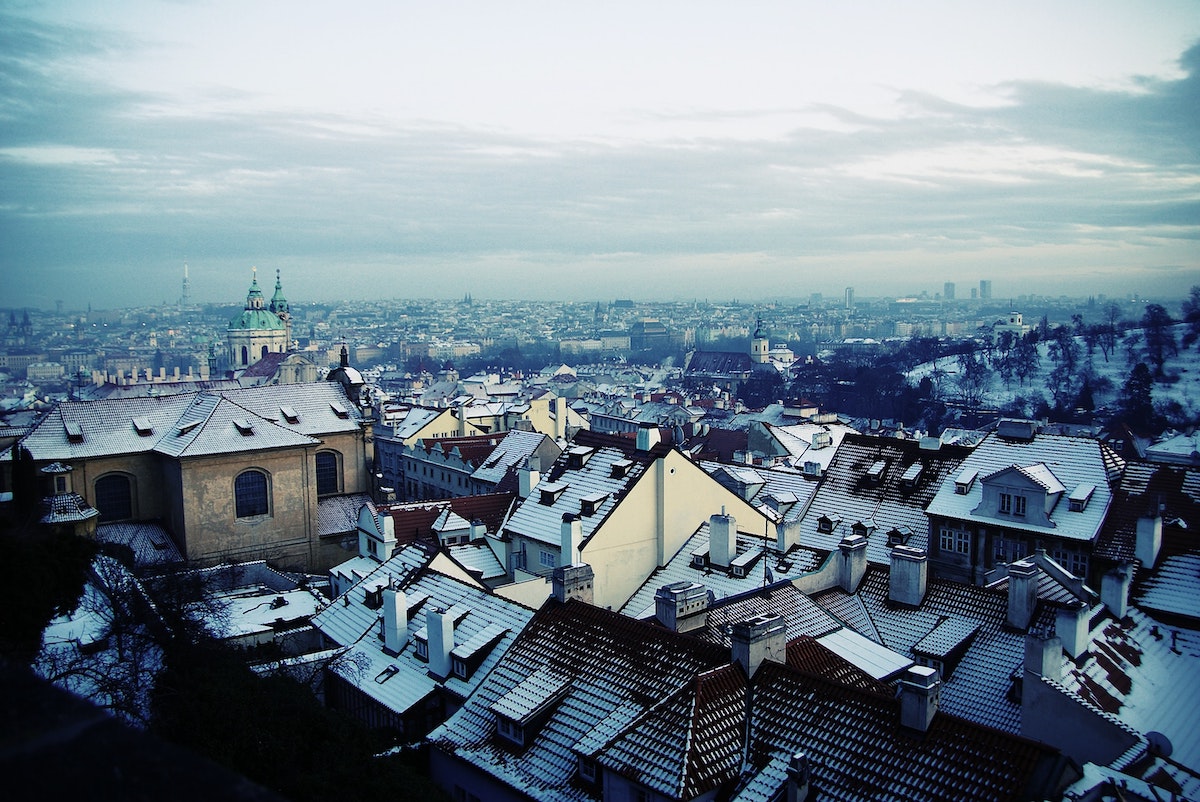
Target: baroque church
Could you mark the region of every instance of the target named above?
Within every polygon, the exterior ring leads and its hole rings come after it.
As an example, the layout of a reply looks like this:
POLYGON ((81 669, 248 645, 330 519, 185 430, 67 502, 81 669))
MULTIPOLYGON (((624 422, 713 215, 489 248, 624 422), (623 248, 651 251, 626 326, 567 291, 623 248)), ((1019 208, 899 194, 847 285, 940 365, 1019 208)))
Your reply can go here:
POLYGON ((230 320, 227 331, 227 364, 234 370, 245 369, 255 364, 272 353, 286 353, 291 349, 292 339, 291 318, 288 303, 283 294, 279 272, 277 269, 274 294, 268 304, 257 282, 257 269, 255 268, 243 311, 230 320))

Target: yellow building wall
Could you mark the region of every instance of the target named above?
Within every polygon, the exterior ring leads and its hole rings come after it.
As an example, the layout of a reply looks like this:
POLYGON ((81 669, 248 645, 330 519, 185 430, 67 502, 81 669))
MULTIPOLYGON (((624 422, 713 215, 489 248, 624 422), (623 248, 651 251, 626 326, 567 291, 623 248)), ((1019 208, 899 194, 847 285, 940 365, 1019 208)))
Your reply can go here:
POLYGON ((773 528, 768 519, 738 496, 722 486, 700 468, 674 449, 652 465, 587 542, 581 553, 581 559, 592 566, 594 573, 594 602, 596 606, 617 608, 623 605, 656 569, 664 565, 711 515, 724 511, 735 518, 738 532, 773 538, 773 528))
POLYGON ((95 482, 102 477, 113 472, 129 475, 132 483, 133 520, 165 518, 172 499, 166 494, 160 456, 150 453, 96 458, 72 462, 71 482, 73 490, 95 507, 96 501, 95 482))

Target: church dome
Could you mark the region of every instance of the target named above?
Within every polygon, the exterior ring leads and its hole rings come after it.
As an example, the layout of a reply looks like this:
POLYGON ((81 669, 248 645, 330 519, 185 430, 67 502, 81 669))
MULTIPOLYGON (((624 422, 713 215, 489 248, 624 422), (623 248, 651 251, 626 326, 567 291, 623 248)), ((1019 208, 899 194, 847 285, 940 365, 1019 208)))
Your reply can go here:
MULTIPOLYGON (((245 306, 242 312, 230 319, 228 329, 233 330, 264 331, 286 331, 286 323, 279 315, 265 306, 264 296, 257 282, 257 276, 255 267, 251 286, 249 290, 245 306)), ((279 280, 277 275, 276 294, 282 301, 282 294, 279 280)), ((283 303, 286 310, 286 299, 283 303)))

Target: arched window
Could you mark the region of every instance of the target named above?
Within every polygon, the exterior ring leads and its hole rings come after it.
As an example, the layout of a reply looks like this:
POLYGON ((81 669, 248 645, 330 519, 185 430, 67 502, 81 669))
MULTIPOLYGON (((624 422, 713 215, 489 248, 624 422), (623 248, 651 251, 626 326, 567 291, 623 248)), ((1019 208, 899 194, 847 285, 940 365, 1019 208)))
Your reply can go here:
POLYGON ((321 451, 316 454, 316 483, 318 496, 340 493, 340 473, 339 469, 340 455, 333 451, 321 451))
POLYGON ((248 364, 248 349, 246 346, 242 346, 241 351, 241 363, 243 366, 248 364))
POLYGON ((132 483, 127 475, 116 473, 101 476, 95 483, 95 504, 100 513, 100 522, 126 520, 133 517, 133 504, 132 483))
POLYGON ((263 345, 261 351, 261 357, 264 358, 268 355, 269 349, 267 345, 263 345))
POLYGON ((236 517, 241 518, 269 515, 269 485, 267 475, 259 470, 247 470, 235 477, 235 495, 236 517))

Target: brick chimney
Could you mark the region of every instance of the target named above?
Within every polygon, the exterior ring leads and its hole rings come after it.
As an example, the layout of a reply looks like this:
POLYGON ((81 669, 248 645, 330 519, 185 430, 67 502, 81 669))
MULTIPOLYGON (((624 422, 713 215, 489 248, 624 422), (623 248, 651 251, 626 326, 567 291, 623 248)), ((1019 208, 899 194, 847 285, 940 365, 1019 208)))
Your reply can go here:
POLYGON ((1008 596, 1007 623, 1014 628, 1023 630, 1028 627, 1033 617, 1037 603, 1037 589, 1039 569, 1036 563, 1030 560, 1024 560, 1008 565, 1008 596))
POLYGON ((680 581, 660 587, 655 596, 656 619, 664 626, 674 631, 681 632, 691 631, 705 626, 707 621, 708 591, 704 585, 694 582, 680 581))
POLYGON ((762 662, 768 659, 781 663, 786 663, 786 642, 787 630, 786 623, 781 616, 774 614, 764 614, 733 625, 731 637, 733 662, 742 666, 748 677, 752 676, 762 662))
POLYGON ((574 599, 590 604, 594 604, 594 572, 591 566, 586 564, 573 564, 555 568, 552 577, 553 596, 560 602, 564 603, 569 600, 574 599))
POLYGON ((569 566, 580 562, 580 556, 579 551, 582 538, 582 528, 580 516, 572 513, 563 513, 560 529, 560 557, 559 562, 560 566, 569 566))
POLYGON ((402 591, 389 588, 383 590, 383 630, 385 650, 393 654, 398 654, 406 646, 408 639, 408 619, 406 594, 402 591))
POLYGON ((736 522, 733 516, 726 514, 723 509, 721 513, 712 515, 709 520, 709 533, 710 537, 709 554, 709 560, 711 565, 728 568, 731 562, 736 556, 736 522))
POLYGON ((912 607, 919 607, 926 592, 927 585, 928 555, 924 550, 904 545, 896 545, 891 551, 891 566, 889 576, 889 601, 912 607))
POLYGON ((939 707, 942 684, 936 669, 926 666, 916 665, 908 668, 900 682, 900 722, 902 727, 921 732, 926 732, 939 707))
POLYGON ((864 575, 867 564, 867 539, 859 535, 848 535, 839 544, 839 552, 836 558, 840 561, 838 565, 838 584, 846 593, 855 593, 864 575))

